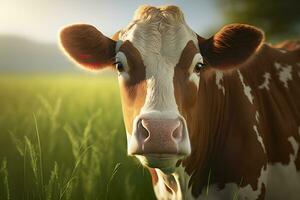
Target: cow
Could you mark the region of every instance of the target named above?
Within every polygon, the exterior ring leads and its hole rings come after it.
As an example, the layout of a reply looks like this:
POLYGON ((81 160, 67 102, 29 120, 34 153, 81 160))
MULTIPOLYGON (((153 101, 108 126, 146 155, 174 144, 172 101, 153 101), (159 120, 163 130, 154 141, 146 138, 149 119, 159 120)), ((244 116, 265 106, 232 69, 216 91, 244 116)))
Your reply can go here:
POLYGON ((248 199, 288 199, 295 200, 300 198, 300 52, 299 41, 282 43, 276 47, 265 43, 263 31, 253 26, 244 24, 228 24, 211 37, 206 39, 196 34, 186 23, 182 12, 177 6, 163 6, 159 7, 141 6, 137 10, 131 23, 125 28, 120 30, 111 38, 105 36, 91 24, 77 24, 64 27, 60 33, 60 44, 67 56, 84 69, 93 70, 100 70, 104 68, 113 68, 118 74, 124 122, 126 130, 128 155, 137 157, 150 172, 154 189, 157 199, 248 199))

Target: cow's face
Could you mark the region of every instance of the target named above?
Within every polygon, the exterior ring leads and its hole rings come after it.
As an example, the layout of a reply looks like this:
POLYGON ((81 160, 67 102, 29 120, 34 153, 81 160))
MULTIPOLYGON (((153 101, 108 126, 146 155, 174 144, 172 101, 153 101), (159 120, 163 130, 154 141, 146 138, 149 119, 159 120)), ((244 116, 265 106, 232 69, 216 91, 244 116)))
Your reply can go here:
POLYGON ((189 134, 192 130, 196 121, 199 74, 206 62, 207 67, 215 67, 224 68, 234 64, 238 64, 246 59, 254 52, 261 40, 262 36, 261 32, 252 27, 244 25, 232 25, 223 29, 212 38, 205 40, 197 36, 186 24, 180 10, 173 6, 159 8, 149 7, 142 7, 137 11, 133 21, 128 27, 117 34, 113 41, 103 35, 95 28, 89 25, 74 25, 61 30, 61 44, 70 57, 82 66, 92 69, 99 69, 109 65, 114 66, 118 74, 128 146, 128 154, 137 156, 144 165, 161 169, 166 172, 172 172, 175 168, 177 161, 187 156, 191 153, 189 134))

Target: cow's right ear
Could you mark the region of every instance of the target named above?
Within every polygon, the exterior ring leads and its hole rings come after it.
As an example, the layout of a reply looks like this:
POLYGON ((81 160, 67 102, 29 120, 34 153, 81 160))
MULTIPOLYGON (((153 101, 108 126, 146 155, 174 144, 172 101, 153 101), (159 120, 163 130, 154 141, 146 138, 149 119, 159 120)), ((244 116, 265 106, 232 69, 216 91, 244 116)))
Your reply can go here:
POLYGON ((224 27, 213 36, 206 40, 204 38, 198 37, 200 51, 205 61, 211 66, 220 69, 220 70, 234 68, 244 62, 253 55, 256 50, 260 47, 264 39, 264 33, 259 29, 253 26, 242 24, 231 24, 224 27))
POLYGON ((63 49, 71 59, 77 63, 81 66, 92 70, 96 70, 101 69, 105 67, 110 66, 114 63, 114 58, 116 54, 115 49, 116 45, 116 41, 113 40, 105 36, 93 26, 86 24, 77 24, 75 25, 67 26, 60 31, 60 43, 63 49))

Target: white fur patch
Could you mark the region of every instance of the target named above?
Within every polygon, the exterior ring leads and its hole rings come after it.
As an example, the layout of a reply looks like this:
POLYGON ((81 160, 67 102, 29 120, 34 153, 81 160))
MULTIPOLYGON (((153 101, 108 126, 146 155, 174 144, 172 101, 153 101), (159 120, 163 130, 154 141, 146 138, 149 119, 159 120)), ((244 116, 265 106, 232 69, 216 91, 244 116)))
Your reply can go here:
POLYGON ((263 139, 259 133, 258 129, 256 125, 254 125, 253 128, 254 132, 256 133, 257 139, 261 145, 263 149, 264 153, 266 153, 266 151, 263 141, 263 139))
POLYGON ((221 90, 225 96, 225 89, 223 85, 222 86, 221 81, 223 81, 223 74, 224 76, 223 72, 219 71, 216 71, 216 84, 219 90, 221 90))
POLYGON ((189 78, 190 81, 194 83, 197 87, 198 90, 200 80, 200 76, 196 75, 198 74, 192 73, 189 78))
POLYGON ((173 193, 169 193, 166 188, 165 183, 163 176, 163 171, 162 173, 159 169, 155 169, 156 172, 158 177, 158 181, 154 186, 154 191, 157 199, 160 200, 167 200, 171 199, 169 200, 175 199, 174 197, 174 192, 172 191, 173 193))
MULTIPOLYGON (((267 182, 266 199, 282 199, 297 200, 299 199, 300 177, 300 172, 297 171, 295 163, 294 163, 298 153, 299 145, 295 139, 294 137, 289 137, 288 140, 291 144, 294 151, 290 156, 290 160, 289 164, 285 165, 281 164, 282 163, 277 163, 273 165, 268 165, 268 174, 269 174, 267 182)), ((299 134, 300 136, 300 131, 299 134)))
POLYGON ((256 111, 255 116, 256 121, 259 123, 259 119, 260 115, 259 117, 259 113, 260 112, 256 111))
POLYGON ((177 174, 164 174, 161 170, 157 169, 155 169, 156 172, 158 177, 158 181, 154 187, 154 191, 156 196, 158 200, 180 200, 182 199, 182 195, 180 185, 177 174), (173 187, 177 188, 177 191, 173 190, 173 187), (166 187, 168 187, 170 191, 167 191, 166 187), (171 194, 170 192, 171 190, 171 194))
POLYGON ((250 86, 247 86, 244 81, 244 79, 240 71, 241 70, 237 70, 238 74, 244 89, 244 93, 250 102, 252 104, 253 104, 253 100, 254 98, 251 93, 251 89, 250 86))
POLYGON ((211 185, 208 190, 208 194, 206 194, 203 190, 201 195, 198 199, 212 200, 239 199, 245 199, 254 200, 258 198, 261 192, 263 182, 264 183, 265 183, 267 176, 267 170, 265 170, 262 166, 260 177, 258 177, 257 190, 254 190, 251 185, 248 185, 244 187, 241 187, 235 183, 229 183, 225 184, 225 188, 221 190, 219 189, 217 185, 211 185))
MULTIPOLYGON (((149 17, 147 19, 139 20, 130 25, 127 29, 123 31, 120 37, 123 41, 128 40, 132 42, 133 46, 137 48, 141 55, 146 68, 146 73, 147 91, 144 105, 141 110, 141 114, 155 110, 163 112, 166 111, 171 111, 175 113, 179 113, 175 99, 173 80, 174 74, 174 69, 179 60, 180 56, 188 41, 192 40, 198 48, 198 43, 196 34, 187 26, 185 22, 172 21, 173 19, 171 15, 166 17, 164 20, 160 14, 159 16, 157 10, 153 9, 153 13, 149 13, 149 17), (172 20, 167 23, 168 19, 172 20)), ((169 13, 163 13, 167 15, 169 13)))
POLYGON ((158 200, 165 200, 163 199, 170 200, 168 199, 177 200, 183 200, 181 199, 191 200, 196 199, 192 196, 191 187, 190 188, 189 185, 190 176, 186 173, 184 168, 181 165, 176 168, 176 172, 172 174, 167 175, 162 173, 159 169, 155 169, 157 173, 158 177, 158 184, 155 185, 154 188, 155 193, 158 200), (167 191, 166 190, 165 185, 170 185, 170 181, 173 182, 174 179, 177 188, 177 192, 173 191, 172 190, 172 194, 167 191))
POLYGON ((282 53, 287 53, 287 50, 280 49, 278 50, 282 53))
POLYGON ((264 72, 263 78, 264 76, 264 81, 260 86, 259 84, 259 89, 264 89, 269 90, 270 89, 269 86, 271 78, 271 74, 267 72, 265 74, 264 72))
POLYGON ((291 80, 292 80, 292 66, 290 65, 283 65, 277 62, 274 63, 275 68, 279 71, 278 73, 279 79, 282 83, 283 82, 285 87, 288 88, 288 81, 291 80))

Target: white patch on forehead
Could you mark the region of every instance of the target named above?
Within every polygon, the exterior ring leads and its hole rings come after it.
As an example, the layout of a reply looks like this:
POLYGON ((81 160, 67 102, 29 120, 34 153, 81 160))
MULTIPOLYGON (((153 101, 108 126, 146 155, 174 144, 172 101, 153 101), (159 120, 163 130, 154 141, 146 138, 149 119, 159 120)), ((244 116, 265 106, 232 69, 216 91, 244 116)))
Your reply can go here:
POLYGON ((292 66, 290 65, 283 65, 277 62, 274 63, 275 68, 279 71, 278 73, 279 79, 282 83, 283 82, 285 87, 288 88, 288 81, 291 80, 292 80, 292 66))
POLYGON ((264 146, 263 139, 259 133, 258 129, 256 125, 253 125, 253 129, 256 135, 258 141, 261 145, 263 149, 264 153, 266 153, 265 144, 264 146))
POLYGON ((225 89, 223 85, 222 86, 221 81, 223 81, 223 74, 224 76, 223 72, 219 71, 216 71, 216 84, 219 90, 221 90, 225 96, 225 89))
POLYGON ((264 76, 264 81, 260 86, 259 84, 259 89, 264 89, 269 90, 270 89, 269 86, 271 78, 271 74, 267 72, 265 74, 264 72, 263 78, 264 76))
POLYGON ((157 71, 157 74, 151 75, 149 78, 149 74, 151 74, 151 70, 147 70, 147 68, 146 67, 147 87, 147 91, 146 96, 145 103, 141 110, 141 113, 147 113, 148 111, 157 110, 163 112, 168 112, 172 111, 173 112, 178 113, 178 110, 175 99, 173 81, 174 71, 172 70, 162 69, 157 71))
POLYGON ((167 111, 179 112, 177 106, 175 98, 173 81, 174 75, 174 69, 180 58, 181 54, 187 43, 192 40, 198 49, 198 42, 196 34, 186 25, 184 21, 180 21, 176 22, 172 21, 166 21, 168 18, 161 15, 157 15, 158 10, 154 12, 152 21, 150 14, 147 20, 138 21, 130 25, 128 29, 123 32, 120 37, 123 41, 128 40, 132 42, 133 46, 137 48, 141 55, 143 62, 146 67, 146 74, 147 90, 145 103, 141 110, 141 113, 146 113, 153 110, 158 110, 162 112, 167 111))
POLYGON ((253 100, 254 98, 251 93, 251 89, 250 86, 247 86, 244 81, 244 79, 240 71, 241 70, 237 70, 238 74, 244 89, 244 93, 250 102, 252 104, 253 104, 253 100))

